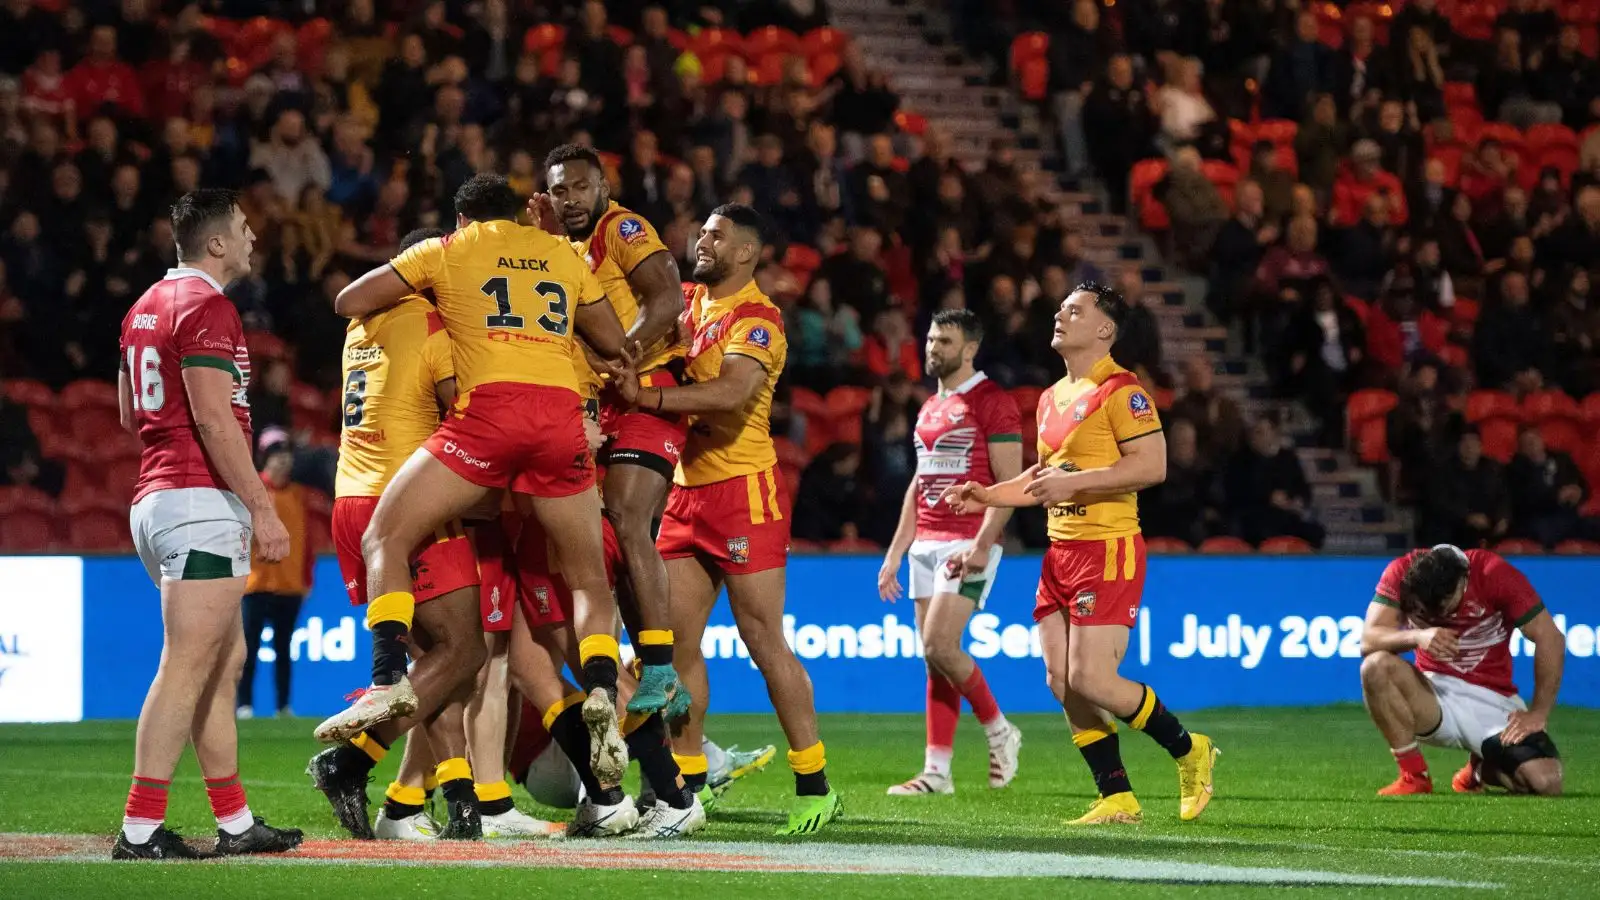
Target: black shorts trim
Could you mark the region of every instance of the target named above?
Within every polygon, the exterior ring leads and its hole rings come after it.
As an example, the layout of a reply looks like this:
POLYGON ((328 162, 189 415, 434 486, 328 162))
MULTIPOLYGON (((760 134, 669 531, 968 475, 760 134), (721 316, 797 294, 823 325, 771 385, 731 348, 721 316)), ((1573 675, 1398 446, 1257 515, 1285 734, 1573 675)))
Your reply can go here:
POLYGON ((624 465, 631 465, 643 467, 661 475, 670 482, 673 478, 676 470, 676 463, 662 456, 646 451, 628 448, 608 449, 601 452, 600 464, 605 466, 624 465))

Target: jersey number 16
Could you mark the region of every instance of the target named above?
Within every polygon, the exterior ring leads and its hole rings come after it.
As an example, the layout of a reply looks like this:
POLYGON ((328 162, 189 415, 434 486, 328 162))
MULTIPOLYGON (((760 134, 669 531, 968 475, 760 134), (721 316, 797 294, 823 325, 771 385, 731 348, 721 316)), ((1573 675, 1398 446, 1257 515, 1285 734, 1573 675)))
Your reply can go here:
MULTIPOLYGON (((566 336, 569 330, 568 297, 565 287, 561 283, 550 281, 541 281, 534 285, 534 293, 547 301, 547 311, 536 318, 536 323, 543 329, 557 336, 566 336)), ((510 284, 505 276, 490 278, 481 289, 484 294, 493 297, 497 306, 497 314, 485 317, 488 328, 505 328, 520 329, 524 327, 524 317, 512 314, 510 284)))
POLYGON ((165 399, 164 383, 160 369, 161 362, 159 353, 155 347, 148 346, 141 348, 130 346, 127 350, 127 366, 132 396, 132 406, 135 411, 158 412, 163 408, 165 399))

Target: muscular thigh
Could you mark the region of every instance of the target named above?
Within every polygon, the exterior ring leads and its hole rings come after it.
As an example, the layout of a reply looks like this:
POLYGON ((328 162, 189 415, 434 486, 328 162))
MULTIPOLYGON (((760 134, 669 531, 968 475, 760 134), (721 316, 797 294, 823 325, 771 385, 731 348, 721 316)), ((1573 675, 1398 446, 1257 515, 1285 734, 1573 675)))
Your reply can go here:
POLYGON ((1083 625, 1075 622, 1067 625, 1068 642, 1067 657, 1069 672, 1092 671, 1110 674, 1116 672, 1126 652, 1131 630, 1123 625, 1083 625))
POLYGON ((785 604, 786 570, 779 568, 748 574, 727 576, 730 608, 741 633, 748 644, 751 631, 769 634, 781 632, 785 604))
POLYGON ((934 595, 926 604, 927 612, 919 622, 925 644, 944 645, 958 645, 975 608, 973 601, 959 594, 951 593, 940 593, 934 595))
POLYGON ((367 532, 393 541, 409 550, 419 545, 441 526, 463 515, 487 495, 490 489, 472 483, 454 472, 425 450, 418 449, 401 467, 383 493, 373 513, 367 532))
POLYGON ((670 590, 671 622, 680 642, 687 636, 696 639, 703 634, 721 587, 721 576, 693 556, 666 560, 670 590))
POLYGON ((440 642, 469 640, 481 643, 482 622, 479 592, 476 584, 447 593, 427 603, 417 605, 413 629, 431 646, 440 642))

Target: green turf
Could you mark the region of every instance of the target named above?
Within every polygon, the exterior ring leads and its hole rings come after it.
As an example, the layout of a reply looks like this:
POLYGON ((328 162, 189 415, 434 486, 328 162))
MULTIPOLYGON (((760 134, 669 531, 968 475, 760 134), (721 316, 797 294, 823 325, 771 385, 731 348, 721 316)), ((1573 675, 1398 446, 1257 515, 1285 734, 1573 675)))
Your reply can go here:
MULTIPOLYGON (((1215 710, 1185 715, 1189 727, 1212 735, 1222 749, 1215 802, 1200 822, 1183 824, 1176 819, 1176 779, 1170 760, 1148 740, 1123 731, 1124 756, 1147 815, 1144 826, 1083 831, 1061 828, 1060 820, 1083 810, 1092 795, 1091 783, 1058 717, 1019 717, 1026 736, 1020 776, 1008 791, 988 791, 981 733, 967 719, 958 741, 955 797, 888 798, 883 788, 913 774, 921 763, 922 721, 916 716, 826 716, 823 722, 831 780, 847 801, 847 817, 825 835, 829 841, 933 845, 1127 858, 1129 868, 1150 859, 1500 882, 1512 896, 1579 897, 1600 895, 1599 713, 1561 709, 1551 724, 1566 761, 1567 797, 1552 799, 1452 795, 1448 785, 1462 754, 1429 752, 1439 795, 1379 801, 1371 794, 1395 774, 1384 748, 1358 707, 1288 710, 1215 710)), ((704 898, 707 890, 728 890, 740 897, 925 897, 936 888, 931 879, 906 877, 590 871, 495 868, 336 868, 213 864, 178 866, 12 863, 0 867, 9 897, 304 897, 333 887, 345 894, 352 872, 384 898, 459 895, 464 881, 479 895, 542 888, 631 891, 635 896, 704 898)), ((0 727, 0 832, 110 833, 117 827, 131 760, 133 725, 121 723, 0 727)), ((308 720, 241 722, 242 769, 253 809, 277 824, 302 826, 315 837, 341 836, 322 802, 301 773, 314 746, 308 720)), ((769 841, 793 786, 780 762, 735 787, 700 838, 769 841)), ((1068 887, 1087 894, 1091 884, 1107 885, 1118 897, 1262 897, 1284 893, 1281 887, 1159 885, 1082 881, 1068 887)), ((187 758, 176 777, 169 821, 193 837, 213 829, 194 763, 187 758)), ((771 717, 715 717, 712 735, 725 745, 782 742, 771 717)), ((1061 879, 960 880, 956 891, 1004 891, 1010 897, 1060 897, 1061 879)), ((1389 888, 1296 888, 1302 896, 1394 896, 1397 890, 1441 896, 1455 891, 1389 888)), ((376 802, 395 762, 380 767, 372 794, 376 802)))

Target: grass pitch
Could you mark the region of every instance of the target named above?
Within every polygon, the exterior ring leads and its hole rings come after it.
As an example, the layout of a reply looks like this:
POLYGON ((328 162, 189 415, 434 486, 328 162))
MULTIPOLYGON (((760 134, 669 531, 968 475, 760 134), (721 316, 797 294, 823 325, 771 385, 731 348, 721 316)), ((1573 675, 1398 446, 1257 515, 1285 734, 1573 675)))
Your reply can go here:
MULTIPOLYGON (((1200 822, 1179 823, 1173 763, 1150 740, 1123 733, 1123 751, 1147 820, 1142 826, 1079 830, 1061 826, 1092 798, 1092 783, 1058 716, 1025 716, 1021 773, 1010 789, 989 791, 982 735, 967 717, 958 738, 954 797, 888 798, 883 790, 915 773, 922 760, 922 720, 914 716, 825 716, 830 778, 846 800, 845 818, 814 842, 775 839, 793 784, 781 761, 735 786, 704 832, 688 843, 456 844, 418 847, 347 842, 302 771, 315 746, 309 720, 241 722, 241 764, 252 808, 276 824, 304 827, 310 839, 304 851, 281 858, 178 864, 109 864, 109 838, 119 823, 132 756, 133 722, 0 727, 0 883, 17 898, 310 897, 353 892, 372 897, 521 896, 546 889, 562 896, 708 897, 865 898, 1001 892, 1017 899, 1110 891, 1119 897, 1395 896, 1397 891, 1437 896, 1600 897, 1600 712, 1560 709, 1551 728, 1565 756, 1567 796, 1553 800, 1449 793, 1449 781, 1463 754, 1429 751, 1437 795, 1380 800, 1372 793, 1395 775, 1388 754, 1360 708, 1202 711, 1183 715, 1186 724, 1215 738, 1221 748, 1216 798, 1200 822)), ((214 828, 195 764, 187 757, 176 778, 168 822, 193 839, 209 836, 214 828)), ((724 744, 782 743, 775 719, 763 716, 714 716, 712 735, 724 744)), ((398 752, 374 774, 374 809, 398 761, 398 752)), ((534 806, 518 789, 519 804, 548 818, 563 814, 534 806)))

